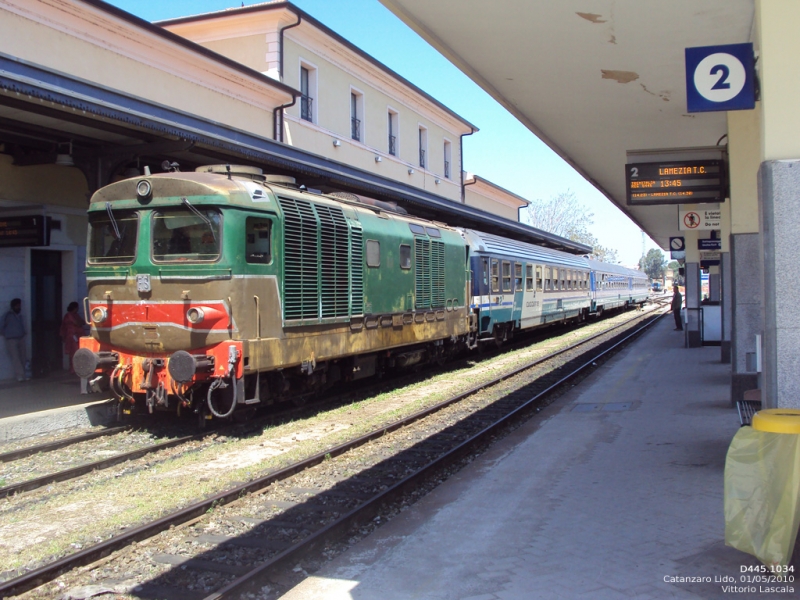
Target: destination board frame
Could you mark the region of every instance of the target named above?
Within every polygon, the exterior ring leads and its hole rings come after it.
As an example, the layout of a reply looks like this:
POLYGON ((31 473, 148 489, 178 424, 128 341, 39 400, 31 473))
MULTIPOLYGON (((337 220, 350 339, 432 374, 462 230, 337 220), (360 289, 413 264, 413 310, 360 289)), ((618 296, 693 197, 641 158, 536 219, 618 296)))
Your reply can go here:
POLYGON ((685 160, 626 164, 626 200, 628 206, 664 205, 714 203, 724 202, 726 196, 727 186, 724 160, 685 160))
POLYGON ((41 215, 31 216, 0 216, 0 248, 49 246, 47 223, 48 217, 41 215))

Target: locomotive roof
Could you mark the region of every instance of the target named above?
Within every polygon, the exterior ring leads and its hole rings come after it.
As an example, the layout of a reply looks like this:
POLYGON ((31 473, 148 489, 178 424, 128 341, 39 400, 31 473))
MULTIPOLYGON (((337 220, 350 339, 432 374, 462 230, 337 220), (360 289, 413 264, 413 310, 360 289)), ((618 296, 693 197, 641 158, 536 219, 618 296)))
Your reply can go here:
POLYGON ((464 237, 471 246, 473 250, 483 252, 527 259, 533 261, 552 263, 584 269, 588 268, 587 258, 552 249, 469 229, 463 229, 464 237))

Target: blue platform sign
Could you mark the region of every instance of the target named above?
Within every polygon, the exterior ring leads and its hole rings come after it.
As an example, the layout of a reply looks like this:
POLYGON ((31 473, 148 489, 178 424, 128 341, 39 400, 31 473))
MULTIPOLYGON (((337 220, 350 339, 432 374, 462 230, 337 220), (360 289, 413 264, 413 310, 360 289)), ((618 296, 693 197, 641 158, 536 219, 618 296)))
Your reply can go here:
POLYGON ((687 100, 687 112, 725 111, 754 109, 755 105, 755 65, 752 43, 686 48, 685 57, 687 100))
POLYGON ((718 239, 698 239, 697 242, 699 250, 707 250, 711 251, 716 250, 721 250, 722 246, 722 240, 718 239))

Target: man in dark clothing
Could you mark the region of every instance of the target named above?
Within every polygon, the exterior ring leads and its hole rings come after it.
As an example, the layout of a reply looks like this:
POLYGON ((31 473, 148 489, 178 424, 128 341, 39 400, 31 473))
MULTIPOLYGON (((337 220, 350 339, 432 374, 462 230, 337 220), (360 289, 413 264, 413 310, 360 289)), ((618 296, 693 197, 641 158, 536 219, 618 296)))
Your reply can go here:
POLYGON ((26 332, 23 320, 20 314, 21 308, 21 299, 15 298, 10 303, 10 309, 4 316, 0 324, 0 333, 5 337, 6 343, 6 348, 16 376, 18 381, 23 381, 30 378, 25 376, 24 361, 26 356, 25 339, 26 332))
POLYGON ((682 296, 677 285, 673 285, 673 297, 671 303, 671 309, 673 313, 675 321, 675 330, 681 330, 684 328, 682 326, 681 311, 683 300, 682 296))

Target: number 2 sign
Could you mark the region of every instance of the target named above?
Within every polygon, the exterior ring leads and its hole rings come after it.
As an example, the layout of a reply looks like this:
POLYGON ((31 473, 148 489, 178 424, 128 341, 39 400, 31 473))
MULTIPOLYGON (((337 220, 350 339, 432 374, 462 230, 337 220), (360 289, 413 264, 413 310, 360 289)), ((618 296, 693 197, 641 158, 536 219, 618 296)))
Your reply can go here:
POLYGON ((729 45, 685 48, 685 57, 687 97, 687 112, 721 111, 754 109, 755 104, 755 81, 753 48, 751 43, 729 45))

